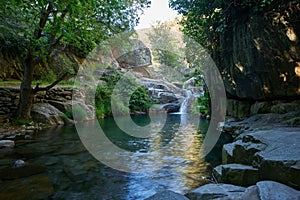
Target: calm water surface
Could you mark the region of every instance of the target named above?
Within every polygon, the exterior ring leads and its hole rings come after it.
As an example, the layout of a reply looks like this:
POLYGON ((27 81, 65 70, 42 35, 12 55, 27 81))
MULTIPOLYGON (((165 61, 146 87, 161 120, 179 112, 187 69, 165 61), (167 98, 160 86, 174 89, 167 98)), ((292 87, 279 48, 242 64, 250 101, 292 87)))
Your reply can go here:
MULTIPOLYGON (((133 153, 127 164, 133 167, 141 163, 146 163, 148 167, 152 165, 153 169, 158 162, 161 166, 160 170, 153 171, 147 171, 135 173, 122 172, 111 168, 103 164, 92 156, 85 148, 80 139, 74 126, 66 126, 43 131, 33 136, 34 142, 21 144, 17 145, 14 149, 15 153, 4 159, 11 161, 18 159, 22 159, 29 163, 37 163, 46 166, 46 174, 50 177, 54 187, 55 193, 48 199, 118 199, 122 200, 137 199, 144 199, 160 191, 168 189, 183 194, 188 191, 199 186, 204 183, 203 177, 210 177, 211 161, 215 161, 219 159, 214 154, 210 155, 210 159, 201 159, 199 155, 199 150, 207 129, 209 122, 201 119, 198 127, 192 126, 180 133, 179 139, 177 138, 179 123, 188 123, 188 115, 168 115, 167 121, 162 129, 158 130, 153 129, 153 135, 149 138, 138 138, 130 136, 119 129, 112 118, 101 119, 99 123, 106 135, 113 143, 121 148, 133 153), (151 151, 158 152, 156 157, 140 157, 141 154, 146 154, 151 151)), ((150 121, 149 117, 145 116, 136 116, 132 119, 141 126, 147 125, 150 121)), ((88 124, 96 122, 85 122, 88 124)))

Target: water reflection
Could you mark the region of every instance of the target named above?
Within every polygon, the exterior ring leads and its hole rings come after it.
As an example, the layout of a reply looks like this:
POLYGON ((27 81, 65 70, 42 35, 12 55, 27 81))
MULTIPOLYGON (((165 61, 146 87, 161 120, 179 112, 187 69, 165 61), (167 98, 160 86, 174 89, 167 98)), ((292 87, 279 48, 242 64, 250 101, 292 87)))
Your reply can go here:
MULTIPOLYGON (((200 121, 199 125, 187 122, 194 120, 187 115, 168 115, 167 121, 162 130, 152 129, 151 137, 142 139, 133 137, 125 133, 118 129, 112 118, 101 119, 99 122, 107 137, 121 148, 128 150, 134 155, 127 159, 127 166, 136 166, 141 163, 150 168, 158 164, 161 168, 156 171, 145 171, 141 173, 127 173, 118 171, 106 166, 91 156, 86 150, 82 144, 76 132, 75 127, 62 127, 41 132, 35 136, 33 142, 17 143, 13 153, 1 155, 0 169, 9 166, 13 160, 22 159, 29 163, 34 163, 42 165, 46 167, 45 175, 50 177, 54 188, 54 193, 50 199, 143 199, 155 193, 165 189, 169 189, 180 193, 184 193, 191 189, 198 187, 204 183, 202 177, 206 177, 210 175, 208 168, 210 163, 200 158, 199 151, 209 123, 206 121, 200 121), (180 124, 186 124, 180 128, 180 124), (198 130, 202 130, 200 134, 198 130)), ((139 125, 150 123, 148 116, 134 116, 133 119, 139 125)), ((22 195, 22 193, 18 194, 18 188, 15 188, 16 195, 22 195)), ((10 182, 4 181, 5 184, 13 184, 10 182)), ((11 189, 17 185, 9 185, 11 189)), ((25 181, 20 177, 19 182, 25 181)), ((90 125, 94 122, 87 122, 90 125)), ((113 155, 109 155, 113 159, 113 155)))

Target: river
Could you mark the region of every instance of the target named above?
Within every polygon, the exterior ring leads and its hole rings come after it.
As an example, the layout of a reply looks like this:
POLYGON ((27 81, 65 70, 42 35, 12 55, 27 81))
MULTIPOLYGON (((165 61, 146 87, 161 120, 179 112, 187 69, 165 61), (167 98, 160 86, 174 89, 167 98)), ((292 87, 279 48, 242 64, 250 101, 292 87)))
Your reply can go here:
MULTIPOLYGON (((152 130, 156 133, 153 137, 147 138, 137 138, 126 134, 118 128, 113 118, 107 118, 99 120, 100 125, 108 138, 116 145, 129 152, 132 152, 130 160, 127 164, 133 167, 141 163, 145 163, 155 168, 157 163, 156 160, 161 160, 159 168, 153 171, 126 172, 122 172, 107 166, 93 157, 85 148, 77 133, 75 126, 66 126, 58 127, 42 131, 34 135, 32 140, 19 142, 17 140, 15 147, 12 152, 2 157, 0 165, 1 169, 9 165, 19 158, 29 163, 33 163, 43 165, 46 169, 44 173, 49 176, 54 187, 54 194, 49 197, 49 199, 116 199, 120 200, 139 199, 144 199, 160 191, 168 189, 182 194, 208 182, 202 179, 210 176, 212 165, 220 161, 220 148, 216 153, 212 152, 209 156, 202 158, 199 155, 199 150, 210 121, 200 119, 199 127, 189 127, 189 132, 180 134, 188 134, 182 136, 193 140, 189 142, 181 139, 178 141, 175 137, 179 126, 183 121, 187 122, 189 115, 168 115, 168 116, 165 124, 162 130, 152 130), (139 157, 140 154, 147 154, 149 150, 164 152, 153 160, 153 157, 139 157), (186 149, 182 150, 183 145, 189 145, 186 149)), ((132 117, 135 122, 141 126, 147 125, 150 121, 149 117, 141 115, 132 117)), ((86 122, 87 127, 91 123, 97 123, 99 122, 86 122)), ((22 178, 16 180, 22 181, 22 178)))

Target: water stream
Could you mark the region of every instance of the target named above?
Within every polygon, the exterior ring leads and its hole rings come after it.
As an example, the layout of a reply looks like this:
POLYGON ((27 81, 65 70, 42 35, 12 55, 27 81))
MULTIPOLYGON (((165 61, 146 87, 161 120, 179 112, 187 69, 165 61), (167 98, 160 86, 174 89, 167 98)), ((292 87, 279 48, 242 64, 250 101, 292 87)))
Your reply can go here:
POLYGON ((192 95, 194 95, 191 93, 193 92, 187 89, 183 89, 185 93, 185 97, 181 104, 179 112, 179 114, 183 114, 188 113, 189 105, 190 107, 189 101, 192 95))
MULTIPOLYGON (((54 188, 54 192, 48 199, 116 199, 120 200, 139 199, 144 199, 160 191, 168 189, 182 194, 205 183, 202 177, 209 177, 211 170, 211 163, 204 159, 200 159, 199 152, 209 121, 199 119, 200 123, 199 127, 190 127, 189 131, 182 134, 187 134, 192 135, 192 141, 190 146, 187 150, 183 151, 179 148, 186 141, 173 141, 174 134, 182 120, 189 121, 188 115, 177 115, 168 115, 166 124, 162 130, 157 130, 158 134, 151 138, 143 139, 130 136, 121 131, 116 125, 113 118, 101 119, 99 122, 106 135, 115 145, 132 152, 136 155, 143 153, 147 153, 148 149, 154 149, 158 147, 165 152, 163 157, 159 159, 166 163, 161 169, 152 172, 134 173, 121 172, 106 166, 92 156, 85 148, 81 142, 74 126, 64 126, 42 131, 33 136, 33 140, 25 141, 16 141, 16 147, 8 153, 1 150, 0 153, 1 160, 0 165, 0 171, 6 167, 10 167, 15 160, 20 159, 32 164, 38 164, 44 166, 46 170, 43 173, 50 178, 54 188)), ((8 187, 20 191, 18 183, 25 184, 23 178, 17 178, 16 180, 1 182, 8 187)), ((136 123, 144 126, 150 122, 148 116, 134 116, 133 118, 136 123)), ((129 165, 134 165, 140 161, 133 157, 129 165)), ((144 157, 142 161, 152 163, 150 158, 144 157)), ((21 196, 23 192, 19 192, 15 196, 21 196)))

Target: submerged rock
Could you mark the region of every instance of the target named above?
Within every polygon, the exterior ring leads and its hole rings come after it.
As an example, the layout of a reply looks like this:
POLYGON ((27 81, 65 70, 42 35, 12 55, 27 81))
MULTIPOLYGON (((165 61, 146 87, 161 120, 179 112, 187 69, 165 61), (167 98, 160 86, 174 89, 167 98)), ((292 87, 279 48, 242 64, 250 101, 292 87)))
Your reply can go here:
POLYGON ((25 161, 21 160, 17 160, 17 162, 16 160, 13 166, 14 168, 18 168, 23 167, 26 165, 25 161))
POLYGON ((15 145, 14 141, 10 140, 0 140, 0 148, 13 148, 15 145))
POLYGON ((8 181, 1 183, 0 192, 0 199, 12 199, 16 200, 31 199, 44 199, 48 197, 54 193, 54 189, 49 176, 42 174, 38 174, 40 175, 36 175, 16 180, 10 181, 8 181))
POLYGON ((12 180, 26 177, 42 173, 45 171, 45 167, 43 165, 35 164, 27 164, 22 167, 14 168, 16 167, 7 167, 0 170, 0 179, 3 180, 12 180))

